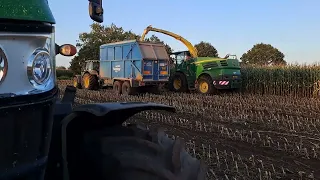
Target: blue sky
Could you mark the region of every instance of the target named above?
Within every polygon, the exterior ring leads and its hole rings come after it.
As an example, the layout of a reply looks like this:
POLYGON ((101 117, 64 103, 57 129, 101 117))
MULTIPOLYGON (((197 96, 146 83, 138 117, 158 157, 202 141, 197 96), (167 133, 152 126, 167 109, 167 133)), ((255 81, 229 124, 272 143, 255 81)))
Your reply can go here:
MULTIPOLYGON (((282 51, 286 55, 285 60, 290 63, 309 63, 320 62, 320 0, 314 0, 210 0, 160 0, 156 1, 138 0, 123 0, 119 1, 103 0, 104 16, 104 25, 109 25, 114 22, 117 26, 121 26, 126 30, 131 30, 137 33, 141 34, 146 26, 151 25, 174 32, 184 37, 194 44, 203 40, 212 43, 218 51, 219 55, 223 56, 228 53, 235 54, 240 58, 242 54, 251 48, 254 44, 262 42, 271 44, 282 51)), ((56 30, 56 42, 60 44, 67 43, 76 43, 79 33, 91 31, 89 25, 93 23, 88 14, 88 0, 49 0, 50 7, 57 21, 56 30)), ((170 37, 158 33, 154 33, 160 38, 170 45, 175 50, 186 50, 183 44, 170 37)), ((57 55, 57 65, 69 66, 69 62, 71 58, 64 57, 57 55)), ((150 37, 153 33, 148 34, 150 37)))

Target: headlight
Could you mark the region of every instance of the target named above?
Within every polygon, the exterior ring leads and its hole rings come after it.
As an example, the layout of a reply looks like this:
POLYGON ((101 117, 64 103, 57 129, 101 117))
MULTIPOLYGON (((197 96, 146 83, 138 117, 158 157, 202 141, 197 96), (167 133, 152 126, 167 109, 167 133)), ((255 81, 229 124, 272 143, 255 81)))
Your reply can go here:
POLYGON ((30 83, 35 87, 44 86, 50 77, 52 72, 52 66, 51 62, 52 62, 50 55, 47 49, 36 49, 31 56, 28 61, 27 72, 30 83))
POLYGON ((6 56, 1 48, 0 49, 0 85, 2 81, 3 82, 6 76, 8 67, 8 64, 6 56))
POLYGON ((55 86, 56 79, 55 64, 55 52, 54 33, 49 34, 25 33, 4 33, 0 32, 0 96, 4 94, 25 95, 38 94, 52 90, 55 86))

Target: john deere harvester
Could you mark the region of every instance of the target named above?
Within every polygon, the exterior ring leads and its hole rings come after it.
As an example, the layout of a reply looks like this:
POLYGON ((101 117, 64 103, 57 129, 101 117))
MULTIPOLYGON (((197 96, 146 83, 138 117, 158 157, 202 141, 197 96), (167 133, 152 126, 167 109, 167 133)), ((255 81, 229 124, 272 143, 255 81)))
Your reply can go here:
POLYGON ((212 57, 198 57, 198 53, 196 48, 187 40, 181 36, 171 32, 149 26, 144 30, 140 40, 143 41, 147 33, 151 31, 162 33, 172 37, 182 42, 188 49, 188 51, 175 52, 170 55, 172 60, 172 66, 170 76, 170 80, 168 85, 170 90, 178 92, 186 92, 192 90, 197 90, 199 93, 206 94, 218 93, 219 91, 228 90, 236 91, 240 89, 242 80, 240 70, 240 65, 239 61, 235 55, 228 55, 224 58, 212 57))

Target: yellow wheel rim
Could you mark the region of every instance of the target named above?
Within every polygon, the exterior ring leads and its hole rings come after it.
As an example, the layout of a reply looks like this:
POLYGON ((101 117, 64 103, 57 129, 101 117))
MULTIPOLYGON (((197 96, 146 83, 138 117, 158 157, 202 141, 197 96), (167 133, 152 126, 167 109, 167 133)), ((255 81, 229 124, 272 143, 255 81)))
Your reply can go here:
POLYGON ((208 91, 209 86, 207 82, 203 81, 202 80, 199 84, 199 89, 201 93, 207 93, 208 91))
POLYGON ((181 88, 181 80, 179 79, 175 79, 173 83, 174 90, 175 89, 177 90, 181 88))
POLYGON ((77 81, 75 79, 73 82, 73 86, 76 87, 77 87, 77 81))
POLYGON ((89 76, 87 75, 86 74, 83 78, 84 83, 84 87, 87 88, 89 87, 89 76))

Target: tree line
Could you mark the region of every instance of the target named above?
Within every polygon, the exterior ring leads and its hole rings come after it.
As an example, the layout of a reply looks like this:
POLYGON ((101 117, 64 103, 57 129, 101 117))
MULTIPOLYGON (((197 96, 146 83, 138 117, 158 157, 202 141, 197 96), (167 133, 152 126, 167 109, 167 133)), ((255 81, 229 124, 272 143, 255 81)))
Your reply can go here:
MULTIPOLYGON (((92 60, 99 59, 99 47, 103 44, 110 43, 127 40, 140 39, 140 35, 133 32, 131 30, 127 31, 122 28, 117 26, 113 24, 106 26, 96 23, 90 25, 92 31, 88 32, 80 33, 77 42, 78 54, 71 60, 70 65, 70 69, 75 73, 80 73, 82 64, 87 60, 92 60)), ((284 59, 285 55, 278 49, 269 44, 261 43, 256 44, 249 50, 241 56, 240 60, 243 65, 286 65, 286 61, 284 59)), ((198 57, 219 57, 217 49, 209 42, 202 41, 194 45, 198 52, 198 57)), ((150 36, 150 37, 145 39, 145 41, 152 42, 161 42, 165 44, 168 54, 172 53, 174 50, 167 44, 154 35, 150 36)))

